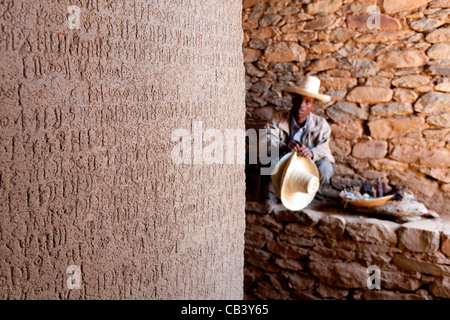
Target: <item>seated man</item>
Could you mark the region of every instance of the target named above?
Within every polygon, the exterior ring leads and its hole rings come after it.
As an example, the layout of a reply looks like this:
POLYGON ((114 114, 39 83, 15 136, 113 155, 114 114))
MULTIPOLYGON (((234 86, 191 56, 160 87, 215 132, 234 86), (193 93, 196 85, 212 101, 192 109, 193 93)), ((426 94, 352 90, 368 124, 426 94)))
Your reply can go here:
MULTIPOLYGON (((267 124, 265 128, 269 130, 268 139, 268 143, 271 150, 278 147, 279 153, 279 158, 273 161, 277 161, 287 153, 292 151, 297 152, 302 156, 313 160, 319 170, 321 186, 328 184, 334 172, 332 165, 335 161, 329 146, 331 131, 330 127, 325 119, 310 112, 315 108, 315 99, 325 102, 330 101, 330 96, 319 94, 320 81, 317 77, 306 76, 299 86, 289 87, 283 90, 292 95, 292 106, 291 110, 276 114, 267 124)), ((264 194, 268 202, 276 202, 276 197, 271 180, 271 175, 264 176, 264 194)))

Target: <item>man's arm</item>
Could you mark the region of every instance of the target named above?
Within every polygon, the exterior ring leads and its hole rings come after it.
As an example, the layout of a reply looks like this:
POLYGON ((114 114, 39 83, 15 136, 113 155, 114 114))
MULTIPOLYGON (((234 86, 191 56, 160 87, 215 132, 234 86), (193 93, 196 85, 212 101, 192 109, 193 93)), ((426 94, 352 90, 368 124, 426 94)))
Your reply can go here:
POLYGON ((333 163, 335 162, 335 160, 331 153, 331 150, 329 146, 330 139, 331 133, 331 129, 329 125, 326 121, 323 121, 321 130, 320 130, 317 144, 311 150, 313 154, 313 161, 317 161, 323 159, 333 163))

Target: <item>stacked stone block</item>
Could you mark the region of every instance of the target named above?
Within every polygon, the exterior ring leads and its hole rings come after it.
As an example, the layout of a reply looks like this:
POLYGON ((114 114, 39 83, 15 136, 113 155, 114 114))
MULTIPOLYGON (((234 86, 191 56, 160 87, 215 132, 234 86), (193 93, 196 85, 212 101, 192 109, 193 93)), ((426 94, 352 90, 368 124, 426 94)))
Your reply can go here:
MULTIPOLYGON (((309 74, 317 76, 322 80, 322 92, 332 96, 330 103, 320 103, 314 112, 328 120, 332 129, 332 151, 336 158, 336 175, 331 182, 336 190, 357 184, 366 179, 387 179, 391 185, 408 186, 422 202, 442 216, 450 216, 450 93, 450 0, 383 0, 319 0, 287 1, 243 0, 243 26, 244 30, 243 49, 246 72, 247 128, 259 128, 278 111, 288 110, 291 106, 291 99, 281 92, 286 86, 298 84, 302 76, 309 74), (372 5, 379 5, 379 28, 370 29, 367 22, 371 15, 366 10, 372 5)), ((251 183, 258 180, 249 176, 251 183)), ((248 176, 254 172, 249 168, 248 176)))
POLYGON ((401 224, 391 221, 363 216, 334 209, 320 210, 306 209, 295 212, 284 209, 281 205, 269 210, 261 204, 248 202, 247 207, 247 219, 245 254, 245 299, 301 299, 414 300, 450 299, 450 222, 438 219, 422 220, 401 224), (380 270, 381 289, 368 289, 367 279, 374 274, 366 269, 370 266, 377 266, 380 270))

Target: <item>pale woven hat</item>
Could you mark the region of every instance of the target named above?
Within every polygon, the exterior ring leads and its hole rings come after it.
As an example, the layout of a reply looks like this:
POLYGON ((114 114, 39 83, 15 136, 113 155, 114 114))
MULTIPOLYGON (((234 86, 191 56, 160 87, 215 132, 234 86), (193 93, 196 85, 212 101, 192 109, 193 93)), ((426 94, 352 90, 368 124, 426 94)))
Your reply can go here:
POLYGON ((300 210, 306 207, 314 198, 320 186, 319 175, 319 171, 312 160, 299 155, 295 152, 290 152, 280 159, 273 171, 272 180, 276 194, 281 200, 284 206, 288 209, 294 211, 300 210))
POLYGON ((327 102, 331 100, 330 96, 319 93, 320 85, 320 79, 316 77, 310 76, 305 76, 299 86, 290 86, 285 88, 284 91, 287 92, 299 94, 305 96, 309 96, 317 99, 323 102, 327 102))

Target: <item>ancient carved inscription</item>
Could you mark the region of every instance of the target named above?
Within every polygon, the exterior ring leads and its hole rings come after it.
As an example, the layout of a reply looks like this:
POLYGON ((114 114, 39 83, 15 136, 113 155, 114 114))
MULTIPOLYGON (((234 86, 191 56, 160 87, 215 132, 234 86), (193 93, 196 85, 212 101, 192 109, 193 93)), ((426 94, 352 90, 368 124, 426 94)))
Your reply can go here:
POLYGON ((48 1, 5 0, 0 2, 0 225, 0 299, 43 299, 146 298, 150 299, 195 298, 242 299, 244 174, 242 165, 174 165, 170 157, 172 129, 190 128, 192 121, 200 120, 218 128, 243 128, 245 94, 241 47, 241 2, 179 0, 163 1, 100 0, 48 1), (79 266, 81 286, 67 287, 68 266, 79 266))

